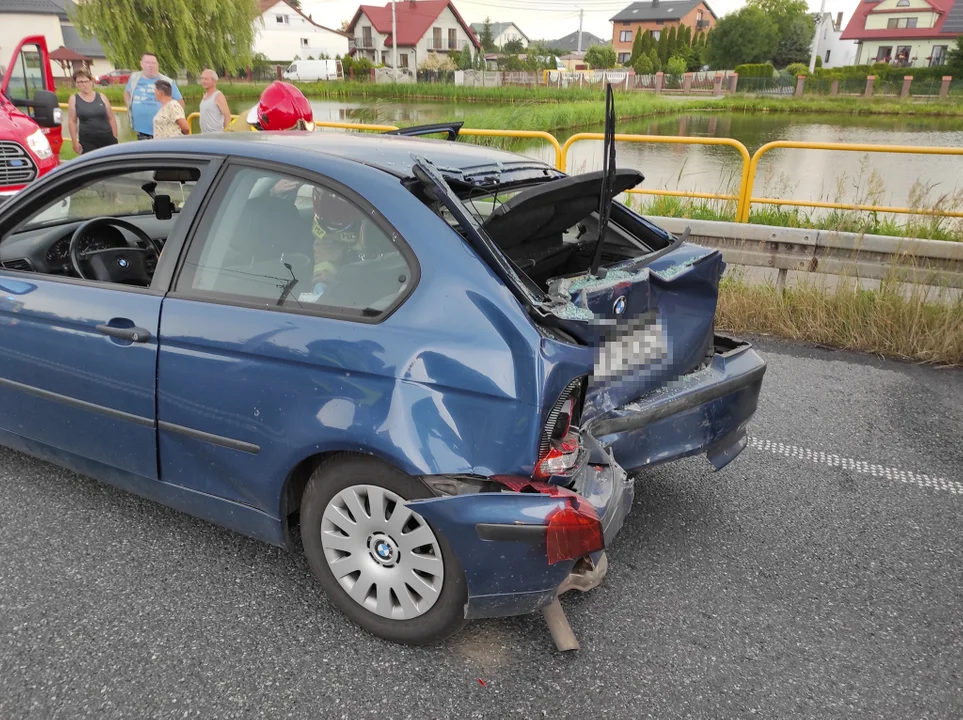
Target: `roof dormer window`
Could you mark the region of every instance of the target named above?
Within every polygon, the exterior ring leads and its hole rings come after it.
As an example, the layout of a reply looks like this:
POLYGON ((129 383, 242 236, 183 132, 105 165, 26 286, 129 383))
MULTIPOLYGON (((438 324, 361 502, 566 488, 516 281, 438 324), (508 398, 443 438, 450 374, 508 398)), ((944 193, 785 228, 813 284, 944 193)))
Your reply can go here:
POLYGON ((910 0, 899 0, 896 6, 901 8, 904 7, 910 7, 911 3, 910 4, 910 0))

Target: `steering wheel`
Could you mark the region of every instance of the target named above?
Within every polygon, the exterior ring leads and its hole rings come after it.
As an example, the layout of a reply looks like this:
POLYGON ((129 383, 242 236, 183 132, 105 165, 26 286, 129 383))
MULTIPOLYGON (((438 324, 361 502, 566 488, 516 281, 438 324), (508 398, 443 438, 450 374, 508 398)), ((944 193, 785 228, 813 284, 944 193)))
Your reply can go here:
POLYGON ((161 246, 142 229, 127 221, 110 217, 98 217, 85 222, 76 229, 71 238, 68 250, 69 257, 73 268, 79 277, 83 279, 148 286, 151 279, 147 269, 146 261, 149 253, 153 252, 158 258, 162 250, 161 246), (78 253, 79 240, 88 232, 102 226, 110 226, 128 230, 148 245, 150 249, 144 249, 129 241, 125 247, 90 251, 82 254, 78 253), (81 260, 88 266, 90 274, 84 270, 81 260))

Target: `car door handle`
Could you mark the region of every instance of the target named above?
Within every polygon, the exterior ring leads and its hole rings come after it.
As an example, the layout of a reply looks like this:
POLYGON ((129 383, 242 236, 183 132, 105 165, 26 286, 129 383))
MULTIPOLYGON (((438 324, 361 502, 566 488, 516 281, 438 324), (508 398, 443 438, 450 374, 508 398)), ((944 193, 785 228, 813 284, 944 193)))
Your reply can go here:
POLYGON ((137 343, 146 343, 150 337, 150 333, 146 329, 138 327, 118 327, 105 324, 97 324, 96 329, 101 333, 114 338, 126 340, 137 343))

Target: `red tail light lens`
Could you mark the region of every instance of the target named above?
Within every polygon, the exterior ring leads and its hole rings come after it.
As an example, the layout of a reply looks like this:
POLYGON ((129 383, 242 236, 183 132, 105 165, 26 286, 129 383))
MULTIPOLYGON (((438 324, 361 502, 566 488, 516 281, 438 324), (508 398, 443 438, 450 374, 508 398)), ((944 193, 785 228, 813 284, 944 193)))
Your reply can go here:
POLYGON ((593 507, 582 500, 577 506, 573 503, 553 514, 549 520, 546 539, 548 560, 551 565, 563 560, 577 559, 604 548, 604 541, 601 525, 593 507))
POLYGON ((565 500, 566 505, 554 511, 547 519, 548 523, 546 535, 547 557, 551 565, 563 560, 577 559, 604 548, 604 537, 600 521, 594 507, 575 492, 561 486, 517 476, 493 476, 492 479, 504 485, 509 489, 516 492, 533 491, 565 500))
POLYGON ((542 479, 557 475, 564 475, 574 468, 577 462, 580 450, 579 437, 570 432, 562 441, 552 441, 549 451, 537 463, 532 477, 542 479))

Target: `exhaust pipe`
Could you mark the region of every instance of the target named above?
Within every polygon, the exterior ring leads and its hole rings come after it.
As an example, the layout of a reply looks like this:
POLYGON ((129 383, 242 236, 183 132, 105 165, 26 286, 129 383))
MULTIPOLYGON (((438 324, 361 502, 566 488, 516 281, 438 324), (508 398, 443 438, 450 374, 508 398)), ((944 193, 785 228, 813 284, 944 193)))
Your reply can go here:
POLYGON ((556 647, 561 652, 578 650, 580 647, 557 596, 550 604, 542 608, 542 612, 556 647))
POLYGON ((578 561, 569 576, 559 587, 555 598, 549 605, 542 607, 542 612, 552 638, 558 651, 563 652, 576 650, 580 649, 580 645, 569 623, 559 600, 559 596, 573 589, 582 592, 586 592, 598 586, 606 575, 608 566, 607 555, 603 553, 597 566, 593 567, 586 559, 578 561))

